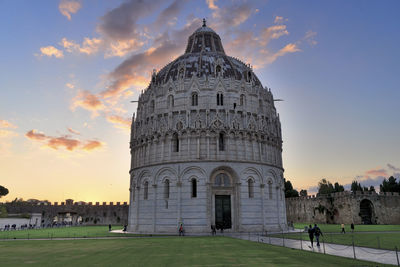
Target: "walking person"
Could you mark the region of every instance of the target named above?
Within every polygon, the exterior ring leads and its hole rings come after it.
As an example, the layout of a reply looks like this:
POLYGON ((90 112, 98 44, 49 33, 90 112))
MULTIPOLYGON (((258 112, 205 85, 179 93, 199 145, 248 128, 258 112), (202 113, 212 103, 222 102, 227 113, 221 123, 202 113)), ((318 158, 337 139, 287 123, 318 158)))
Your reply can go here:
POLYGON ((109 233, 112 229, 112 227, 110 223, 109 226, 109 233))
POLYGON ((320 245, 319 240, 320 235, 323 235, 321 230, 317 225, 316 223, 314 226, 314 233, 317 243, 317 247, 321 246, 320 245))
POLYGON ((183 225, 181 222, 179 229, 179 236, 184 236, 183 225))
POLYGON ((351 223, 351 230, 353 234, 354 231, 354 223, 351 223))
POLYGON ((341 233, 345 234, 345 226, 342 222, 341 227, 341 233))
POLYGON ((311 245, 310 249, 311 248, 313 247, 314 231, 314 227, 313 229, 310 223, 308 230, 309 237, 310 239, 311 245))

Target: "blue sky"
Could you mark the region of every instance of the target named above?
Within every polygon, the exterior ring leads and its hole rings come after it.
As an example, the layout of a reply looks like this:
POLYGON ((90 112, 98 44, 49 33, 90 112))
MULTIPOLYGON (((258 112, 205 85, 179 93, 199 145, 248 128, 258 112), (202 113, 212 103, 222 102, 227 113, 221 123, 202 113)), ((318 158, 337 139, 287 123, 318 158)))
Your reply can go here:
POLYGON ((282 122, 285 176, 299 189, 314 187, 321 178, 346 184, 357 178, 364 185, 378 185, 383 178, 391 175, 400 176, 400 121, 398 104, 400 99, 399 52, 400 1, 149 1, 143 5, 138 1, 65 1, 2 1, 0 5, 2 12, 0 31, 0 150, 0 184, 10 189, 10 194, 3 200, 11 200, 17 197, 46 199, 60 201, 69 198, 86 201, 127 201, 129 178, 129 121, 137 106, 130 103, 146 85, 153 68, 159 69, 173 59, 183 53, 187 38, 200 25, 203 17, 207 18, 207 24, 219 33, 227 53, 253 65, 256 73, 264 85, 272 88, 274 96, 285 100, 276 104, 282 122))

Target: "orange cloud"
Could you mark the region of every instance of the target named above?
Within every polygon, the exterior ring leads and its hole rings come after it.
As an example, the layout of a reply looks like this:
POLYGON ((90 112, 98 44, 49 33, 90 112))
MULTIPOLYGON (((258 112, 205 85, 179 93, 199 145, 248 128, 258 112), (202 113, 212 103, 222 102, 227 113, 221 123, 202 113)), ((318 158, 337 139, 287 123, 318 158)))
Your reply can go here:
POLYGON ((71 128, 67 128, 67 130, 71 133, 75 134, 80 135, 80 133, 78 131, 74 130, 71 128))
POLYGON ((218 9, 218 6, 216 6, 215 2, 217 2, 217 0, 206 0, 206 2, 208 6, 208 8, 214 10, 218 9))
POLYGON ((59 50, 53 46, 48 46, 46 47, 41 47, 40 50, 43 56, 44 55, 49 57, 53 56, 57 58, 64 58, 63 51, 59 50))
POLYGON ((62 0, 59 5, 59 10, 63 16, 64 15, 69 20, 71 20, 71 14, 73 14, 77 13, 80 8, 82 7, 80 2, 79 1, 69 0, 62 0))
POLYGON ((283 23, 289 20, 281 16, 275 16, 274 23, 278 24, 279 23, 283 23))
POLYGON ((0 120, 0 127, 5 128, 14 128, 14 129, 18 127, 14 125, 6 120, 0 120))
POLYGON ((57 149, 61 147, 65 147, 67 150, 72 151, 77 148, 80 144, 80 141, 78 140, 72 139, 65 137, 50 137, 47 144, 50 147, 57 150, 57 149))
MULTIPOLYGON (((57 150, 61 148, 64 148, 69 151, 80 150, 90 151, 102 146, 101 142, 93 140, 83 141, 76 139, 71 138, 66 135, 57 137, 48 136, 42 133, 38 133, 34 130, 31 130, 24 135, 30 140, 42 142, 46 146, 53 149, 57 150)), ((67 129, 70 130, 70 128, 67 129)))
POLYGON ((98 115, 96 111, 101 110, 105 108, 104 104, 102 103, 97 95, 93 94, 88 91, 81 91, 72 99, 72 103, 71 107, 73 111, 77 108, 75 107, 81 107, 83 108, 94 112, 93 115, 96 116, 98 115))
POLYGON ((379 176, 386 176, 384 177, 388 176, 388 174, 386 170, 382 168, 380 169, 373 169, 366 171, 366 175, 379 176))
POLYGON ((44 140, 48 138, 45 134, 41 133, 36 133, 36 130, 34 129, 30 131, 25 134, 26 137, 33 140, 44 140))
POLYGON ((116 115, 110 115, 106 117, 107 121, 113 123, 116 128, 128 129, 128 130, 130 129, 132 120, 129 118, 124 118, 120 116, 116 115))
POLYGON ((102 147, 102 143, 98 141, 94 140, 91 140, 87 142, 82 148, 84 150, 89 151, 102 147))
POLYGON ((98 52, 103 41, 101 39, 95 38, 90 39, 90 38, 85 37, 83 42, 82 45, 78 44, 74 41, 68 39, 64 37, 59 44, 63 46, 66 50, 66 51, 71 53, 76 52, 85 54, 90 55, 95 53, 98 52))
POLYGON ((18 134, 12 131, 1 129, 0 130, 0 138, 9 137, 19 136, 18 135, 18 134))

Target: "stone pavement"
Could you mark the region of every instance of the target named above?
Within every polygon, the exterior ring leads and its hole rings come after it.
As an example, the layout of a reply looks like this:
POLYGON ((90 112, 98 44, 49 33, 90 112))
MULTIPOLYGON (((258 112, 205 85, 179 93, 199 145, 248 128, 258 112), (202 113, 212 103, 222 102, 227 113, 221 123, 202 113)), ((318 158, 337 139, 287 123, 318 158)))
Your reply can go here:
POLYGON ((396 251, 369 248, 363 247, 359 247, 355 246, 353 251, 353 246, 350 246, 328 243, 323 244, 321 241, 320 247, 316 247, 316 242, 314 242, 314 247, 311 247, 310 241, 304 241, 291 239, 287 239, 271 237, 261 236, 262 235, 237 234, 231 233, 233 234, 225 234, 226 236, 230 236, 234 238, 238 238, 246 240, 265 243, 278 246, 282 246, 290 248, 299 249, 318 253, 322 253, 344 257, 357 259, 386 264, 390 264, 400 266, 397 256, 400 257, 400 252, 396 255, 396 251))

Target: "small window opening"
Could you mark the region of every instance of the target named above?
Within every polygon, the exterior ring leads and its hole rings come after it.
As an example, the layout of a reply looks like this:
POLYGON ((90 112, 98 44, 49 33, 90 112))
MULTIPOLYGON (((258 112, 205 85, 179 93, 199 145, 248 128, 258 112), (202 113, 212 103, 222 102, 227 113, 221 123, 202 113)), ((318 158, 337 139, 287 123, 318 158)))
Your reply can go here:
POLYGON ((197 196, 197 181, 196 179, 192 179, 191 181, 192 191, 192 198, 196 198, 197 196))
POLYGON ((217 77, 221 72, 221 67, 222 66, 218 65, 216 67, 216 71, 217 77))
POLYGON ((253 198, 254 196, 254 183, 252 179, 249 179, 248 182, 248 190, 249 198, 253 198))
POLYGON ((221 133, 219 135, 219 151, 224 151, 224 135, 225 134, 221 133))
POLYGON ((198 94, 197 93, 193 93, 192 96, 192 106, 198 106, 198 94))
POLYGON ((169 199, 170 191, 170 183, 168 179, 166 181, 165 179, 164 186, 164 197, 165 199, 169 199))
POLYGON ((174 134, 173 138, 173 142, 174 152, 179 152, 179 139, 177 134, 174 134))
POLYGON ((144 184, 144 199, 147 200, 148 198, 148 184, 147 180, 144 184))

